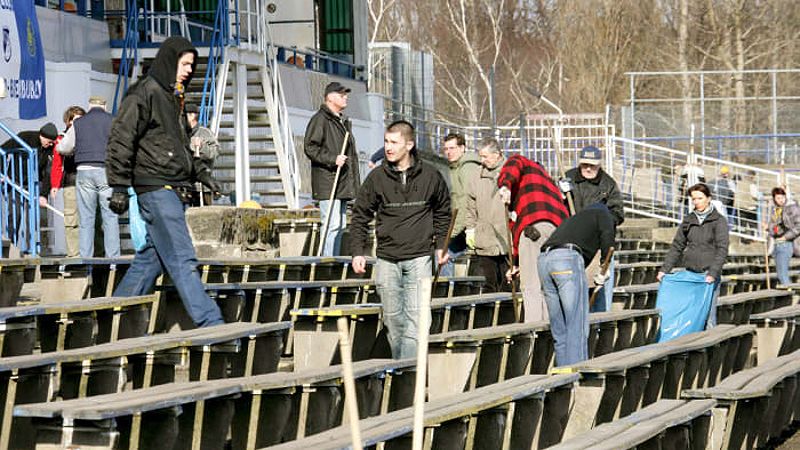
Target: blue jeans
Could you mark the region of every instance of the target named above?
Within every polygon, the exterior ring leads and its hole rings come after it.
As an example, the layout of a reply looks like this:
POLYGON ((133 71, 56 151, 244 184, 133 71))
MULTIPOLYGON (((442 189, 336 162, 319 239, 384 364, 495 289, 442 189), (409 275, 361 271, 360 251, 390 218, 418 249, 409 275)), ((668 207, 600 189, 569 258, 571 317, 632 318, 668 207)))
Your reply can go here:
POLYGON ((105 256, 111 258, 120 256, 120 237, 118 217, 109 207, 109 200, 113 191, 107 182, 105 169, 99 168, 86 170, 78 170, 76 177, 76 187, 79 224, 79 248, 80 256, 84 258, 90 258, 94 256, 94 246, 96 211, 99 205, 101 213, 105 252, 105 256))
POLYGON ((588 290, 583 257, 576 251, 569 249, 556 249, 540 254, 537 266, 549 315, 551 332, 554 340, 556 366, 570 365, 588 359, 588 337, 589 329, 588 306, 588 290))
POLYGON ((330 210, 330 220, 321 256, 336 256, 340 255, 342 235, 346 225, 346 208, 347 200, 341 200, 335 199, 332 203, 326 199, 319 202, 321 221, 321 226, 324 226, 326 218, 330 210))
POLYGON ((615 266, 613 256, 608 267, 609 277, 599 291, 593 304, 590 309, 590 313, 611 311, 613 300, 613 296, 615 276, 615 266))
POLYGON ((779 283, 783 285, 787 285, 791 283, 791 280, 789 274, 789 270, 790 260, 793 255, 793 243, 790 241, 784 241, 782 242, 776 242, 774 247, 773 256, 775 260, 777 275, 779 283))
POLYGON ((133 263, 115 291, 114 296, 132 296, 143 295, 149 291, 164 268, 172 280, 189 315, 198 327, 224 324, 220 310, 207 294, 196 269, 197 261, 193 245, 185 220, 185 207, 175 192, 165 189, 144 193, 138 196, 139 208, 147 230, 146 242, 142 249, 136 252, 133 263))
MULTIPOLYGON (((387 334, 393 358, 400 359, 416 357, 420 299, 418 294, 417 283, 419 279, 430 276, 432 272, 432 264, 430 255, 402 261, 392 262, 378 258, 375 269, 376 288, 382 303, 383 322, 387 328, 387 334)), ((430 310, 428 313, 428 324, 430 324, 430 310)))
POLYGON ((465 254, 467 250, 466 237, 465 231, 453 237, 450 242, 448 248, 448 253, 449 257, 448 262, 443 265, 440 275, 444 277, 453 277, 455 274, 455 259, 465 254))

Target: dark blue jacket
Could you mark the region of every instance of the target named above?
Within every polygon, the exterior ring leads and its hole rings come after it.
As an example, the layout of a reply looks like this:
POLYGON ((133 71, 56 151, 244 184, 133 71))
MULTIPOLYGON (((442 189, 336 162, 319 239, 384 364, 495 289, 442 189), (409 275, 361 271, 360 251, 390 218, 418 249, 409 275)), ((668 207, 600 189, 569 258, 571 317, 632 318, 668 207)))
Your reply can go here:
POLYGON ((75 128, 75 150, 74 154, 75 164, 79 166, 84 165, 90 165, 104 168, 106 156, 106 147, 108 142, 112 119, 112 115, 101 108, 95 107, 90 109, 86 115, 75 120, 73 124, 75 128))

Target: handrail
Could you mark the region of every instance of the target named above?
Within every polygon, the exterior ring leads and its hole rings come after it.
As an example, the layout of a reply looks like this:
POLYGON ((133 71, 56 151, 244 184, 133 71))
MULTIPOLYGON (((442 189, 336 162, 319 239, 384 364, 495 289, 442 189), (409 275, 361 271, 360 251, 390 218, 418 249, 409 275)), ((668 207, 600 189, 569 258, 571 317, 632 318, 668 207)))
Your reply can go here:
POLYGON ((0 129, 13 139, 20 145, 19 149, 0 149, 0 206, 0 234, 7 238, 24 253, 38 256, 40 249, 40 212, 39 207, 38 154, 3 123, 0 121, 0 129), (27 221, 24 225, 26 239, 19 246, 19 225, 22 220, 23 210, 27 221))
POLYGON ((299 164, 296 153, 293 134, 278 64, 278 52, 271 35, 271 30, 266 15, 262 15, 259 40, 261 44, 266 46, 266 70, 262 74, 262 81, 267 105, 270 110, 271 127, 273 131, 273 137, 278 157, 281 177, 288 208, 299 208, 299 197, 300 187, 299 164), (265 84, 270 74, 270 85, 265 84))
POLYGON ((139 19, 139 12, 136 0, 129 0, 126 2, 127 16, 128 17, 125 36, 125 43, 121 56, 117 81, 116 85, 112 110, 112 114, 115 116, 122 96, 127 92, 130 72, 130 79, 135 77, 138 64, 138 53, 139 31, 138 25, 139 19), (122 83, 122 91, 119 90, 122 83))
POLYGON ((208 126, 209 120, 218 108, 218 102, 216 77, 217 77, 218 66, 221 65, 225 58, 225 47, 228 42, 229 29, 228 2, 223 0, 218 2, 218 6, 215 14, 214 27, 214 32, 209 50, 209 54, 208 59, 200 106, 199 122, 204 126, 208 126))

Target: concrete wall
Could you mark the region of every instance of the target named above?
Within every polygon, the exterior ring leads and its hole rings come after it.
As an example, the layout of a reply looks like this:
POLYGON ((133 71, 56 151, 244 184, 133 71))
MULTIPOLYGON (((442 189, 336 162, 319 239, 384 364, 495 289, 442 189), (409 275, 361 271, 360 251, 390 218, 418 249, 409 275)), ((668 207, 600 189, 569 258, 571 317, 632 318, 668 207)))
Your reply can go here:
POLYGON ((37 6, 36 11, 46 60, 54 62, 85 62, 90 63, 93 70, 108 73, 112 73, 111 56, 111 50, 109 44, 109 26, 115 25, 104 22, 37 6))

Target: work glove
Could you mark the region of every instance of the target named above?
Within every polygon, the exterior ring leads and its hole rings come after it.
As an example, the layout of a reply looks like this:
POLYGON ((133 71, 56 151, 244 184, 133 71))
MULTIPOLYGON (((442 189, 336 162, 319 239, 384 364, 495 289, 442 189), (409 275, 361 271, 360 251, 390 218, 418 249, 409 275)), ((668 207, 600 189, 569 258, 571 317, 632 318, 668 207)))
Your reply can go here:
POLYGON ((609 274, 607 273, 598 273, 593 277, 593 281, 596 287, 597 286, 603 286, 605 283, 609 278, 609 274))
POLYGON ((115 188, 109 200, 109 207, 112 211, 118 215, 122 215, 128 210, 129 206, 129 194, 125 188, 115 188))
POLYGON ((475 229, 467 229, 466 228, 465 233, 466 244, 468 248, 474 250, 475 248, 475 229))
POLYGON ((499 190, 498 192, 503 203, 507 205, 510 204, 511 197, 511 193, 509 189, 505 186, 502 186, 499 190))
POLYGON ((558 180, 558 184, 561 191, 565 194, 572 191, 573 187, 572 180, 568 178, 563 178, 558 180))
POLYGON ((219 184, 213 177, 210 170, 204 170, 196 177, 199 182, 212 192, 215 198, 220 196, 222 188, 219 184))

